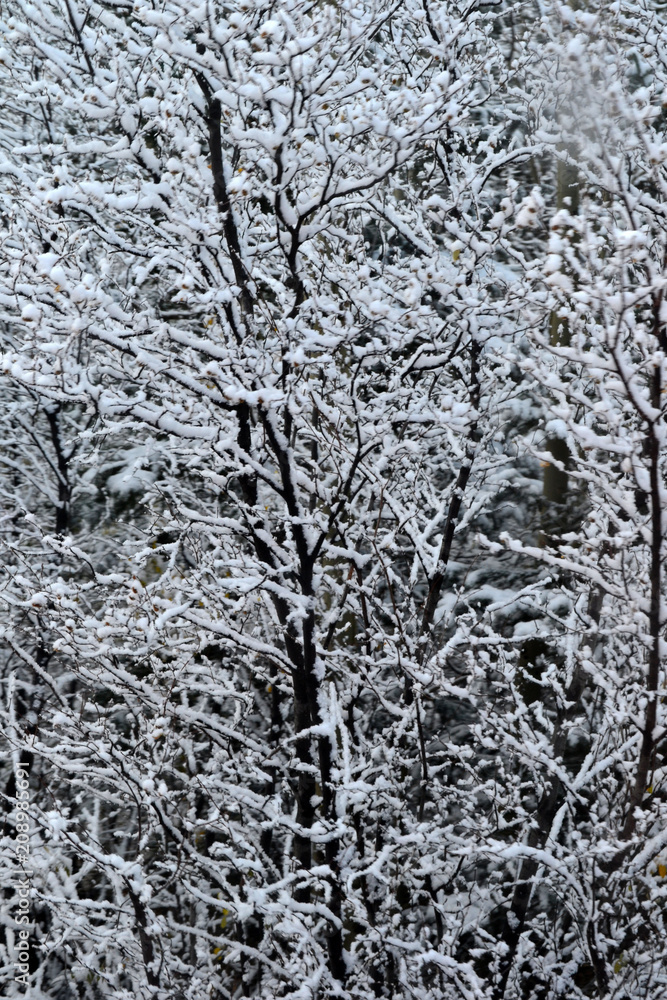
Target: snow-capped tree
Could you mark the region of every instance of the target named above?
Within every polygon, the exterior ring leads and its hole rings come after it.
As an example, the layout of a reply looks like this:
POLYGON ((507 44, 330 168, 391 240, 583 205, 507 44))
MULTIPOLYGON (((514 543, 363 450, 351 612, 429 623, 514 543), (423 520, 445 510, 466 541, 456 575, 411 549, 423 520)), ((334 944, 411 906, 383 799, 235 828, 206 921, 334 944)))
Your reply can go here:
POLYGON ((508 133, 502 105, 510 68, 494 35, 499 18, 465 6, 305 4, 300 0, 279 8, 171 5, 20 5, 5 24, 12 116, 5 156, 4 372, 23 414, 36 405, 34 458, 65 494, 47 504, 24 500, 37 550, 52 553, 27 575, 11 565, 4 593, 10 641, 23 660, 9 660, 7 680, 39 692, 40 711, 29 727, 17 721, 9 686, 6 729, 16 747, 28 749, 46 796, 35 797, 34 889, 41 908, 34 948, 51 956, 33 972, 41 995, 202 996, 409 993, 414 976, 432 995, 470 996, 485 988, 460 945, 461 915, 480 905, 453 845, 462 811, 453 774, 471 752, 448 737, 451 715, 471 697, 457 675, 457 632, 445 619, 470 560, 462 551, 457 590, 443 590, 457 540, 504 484, 508 458, 497 442, 517 387, 496 357, 513 328, 500 320, 508 276, 497 264, 509 243, 517 186, 506 173, 531 152, 508 133), (88 456, 63 476, 52 453, 88 456), (36 643, 47 649, 48 670, 36 662, 36 643))
MULTIPOLYGON (((545 998, 661 996, 663 959, 659 693, 663 667, 663 217, 661 15, 648 6, 618 4, 610 12, 543 6, 531 20, 522 6, 424 2, 166 4, 15 0, 3 29, 1 336, 4 393, 2 479, 3 735, 9 747, 1 787, 12 800, 12 765, 31 764, 34 997, 311 997, 545 998)), ((1 960, 11 968, 14 929, 8 920, 1 960)), ((2 856, 13 860, 9 812, 2 856)))
MULTIPOLYGON (((512 622, 511 640, 500 652, 491 644, 485 673, 497 696, 482 707, 478 734, 489 750, 501 748, 495 779, 503 790, 497 838, 488 845, 498 881, 500 955, 494 997, 630 997, 666 995, 663 916, 665 823, 661 690, 664 684, 665 562, 665 223, 663 19, 649 4, 573 11, 563 7, 541 52, 558 84, 543 111, 540 137, 561 165, 545 256, 525 270, 527 293, 519 308, 529 334, 519 362, 523 381, 544 410, 528 444, 550 475, 547 500, 567 503, 556 517, 547 512, 540 536, 520 538, 510 531, 489 550, 505 547, 543 567, 542 583, 523 598, 525 614, 512 622)), ((491 643, 505 610, 490 609, 491 643)))

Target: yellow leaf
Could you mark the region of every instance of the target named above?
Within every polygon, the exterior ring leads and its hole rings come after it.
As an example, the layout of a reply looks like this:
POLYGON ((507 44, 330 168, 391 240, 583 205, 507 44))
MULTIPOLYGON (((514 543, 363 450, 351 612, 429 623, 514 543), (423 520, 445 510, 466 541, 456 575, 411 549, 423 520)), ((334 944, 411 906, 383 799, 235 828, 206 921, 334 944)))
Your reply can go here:
POLYGON ((461 251, 458 249, 454 250, 452 256, 453 261, 458 261, 460 254, 461 251))
POLYGON ((667 866, 664 864, 660 863, 658 866, 658 873, 659 877, 664 878, 667 874, 667 866))

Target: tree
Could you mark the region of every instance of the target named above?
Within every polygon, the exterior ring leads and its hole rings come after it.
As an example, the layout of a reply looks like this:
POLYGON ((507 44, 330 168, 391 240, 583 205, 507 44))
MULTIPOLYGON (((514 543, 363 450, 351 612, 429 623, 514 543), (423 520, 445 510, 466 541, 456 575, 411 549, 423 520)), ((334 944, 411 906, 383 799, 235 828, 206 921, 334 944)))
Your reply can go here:
MULTIPOLYGON (((380 2, 166 5, 19 1, 3 25, 8 116, 3 128, 2 358, 8 404, 3 415, 3 734, 11 751, 1 777, 9 810, 3 846, 12 858, 13 763, 31 767, 34 965, 29 990, 41 997, 427 997, 431 1000, 662 996, 663 987, 660 693, 663 650, 663 219, 662 90, 661 14, 621 3, 610 12, 545 6, 529 21, 520 6, 380 2)), ((12 927, 2 944, 5 966, 12 964, 12 927)))
POLYGON ((577 201, 561 199, 551 220, 548 252, 520 309, 530 327, 530 348, 518 363, 545 411, 539 426, 547 447, 532 439, 537 458, 568 476, 569 512, 555 531, 528 542, 507 536, 504 544, 541 564, 549 575, 525 603, 532 606, 534 657, 528 664, 511 644, 493 663, 498 696, 482 726, 505 750, 504 766, 522 777, 525 790, 504 811, 516 843, 506 846, 504 833, 492 850, 499 866, 517 858, 509 901, 501 921, 502 954, 494 996, 664 996, 664 930, 660 904, 664 862, 660 688, 663 682, 665 493, 664 482, 664 234, 662 127, 663 64, 646 62, 664 29, 660 15, 646 5, 604 13, 562 11, 564 29, 551 47, 558 97, 544 119, 543 140, 550 127, 553 154, 576 179, 577 201), (553 447, 554 438, 564 445, 559 455, 553 447))
MULTIPOLYGON (((87 442, 98 466, 51 474, 81 496, 68 521, 37 521, 41 546, 56 554, 36 584, 15 569, 6 599, 29 629, 11 639, 43 701, 32 729, 7 716, 15 745, 28 749, 50 799, 35 804, 35 889, 45 908, 35 945, 54 957, 33 974, 41 993, 127 996, 290 995, 346 991, 361 996, 407 991, 414 975, 431 991, 464 996, 483 988, 467 957, 458 954, 459 913, 474 891, 449 852, 458 810, 451 766, 470 750, 440 743, 447 732, 429 720, 435 696, 465 705, 469 697, 440 642, 444 582, 460 530, 497 494, 506 458, 491 443, 498 432, 498 409, 514 391, 486 348, 506 284, 493 262, 508 237, 483 227, 501 199, 494 178, 527 153, 504 139, 498 99, 507 77, 490 16, 465 8, 294 4, 279 10, 105 5, 23 7, 9 24, 14 102, 5 286, 6 372, 20 400, 68 422, 67 456, 87 442), (48 649, 48 670, 38 671, 36 641, 48 649)), ((499 212, 511 216, 513 187, 499 212)))

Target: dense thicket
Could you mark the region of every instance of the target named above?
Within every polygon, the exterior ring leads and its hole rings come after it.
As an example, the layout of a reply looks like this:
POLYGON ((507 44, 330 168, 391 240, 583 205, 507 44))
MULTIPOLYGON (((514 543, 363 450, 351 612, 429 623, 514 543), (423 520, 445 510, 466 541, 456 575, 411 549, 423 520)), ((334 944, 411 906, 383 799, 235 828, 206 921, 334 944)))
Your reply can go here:
POLYGON ((0 944, 3 995, 68 1000, 418 997, 422 1000, 632 1000, 667 996, 664 912, 667 872, 664 739, 666 276, 667 143, 663 142, 667 29, 660 5, 357 0, 261 2, 13 0, 0 16, 3 118, 0 130, 2 425, 0 492, 2 668, 0 792, 6 802, 1 863, 16 868, 16 768, 30 768, 31 960, 29 983, 15 978, 16 885, 7 877, 0 944))

